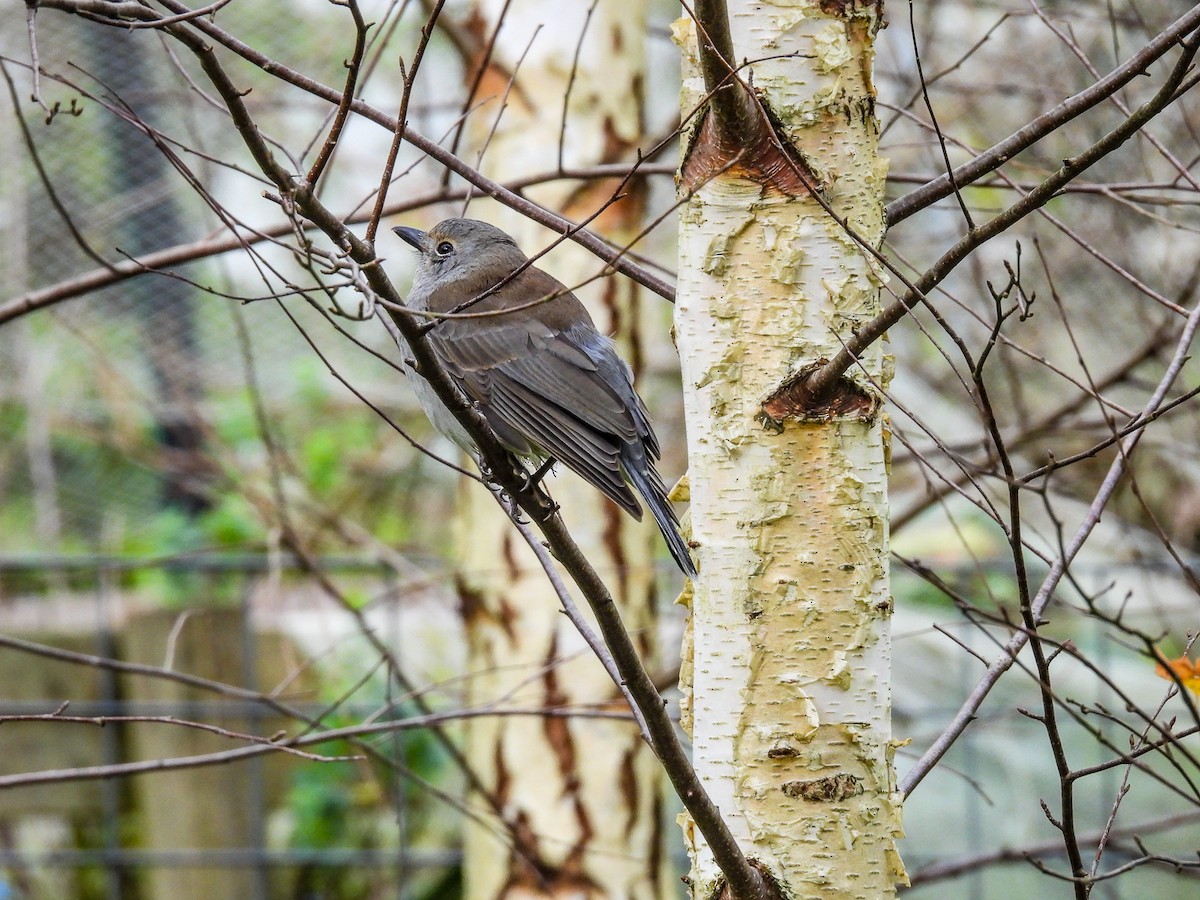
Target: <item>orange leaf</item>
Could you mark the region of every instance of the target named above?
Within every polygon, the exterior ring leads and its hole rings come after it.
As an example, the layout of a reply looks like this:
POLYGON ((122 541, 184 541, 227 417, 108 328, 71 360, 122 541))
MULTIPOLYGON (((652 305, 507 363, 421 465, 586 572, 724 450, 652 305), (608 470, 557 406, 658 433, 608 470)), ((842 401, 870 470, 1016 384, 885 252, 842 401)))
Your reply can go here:
POLYGON ((1170 673, 1172 672, 1184 686, 1194 694, 1200 697, 1200 667, 1185 655, 1172 660, 1166 658, 1160 654, 1159 661, 1156 665, 1156 674, 1160 677, 1167 680, 1173 680, 1170 673))

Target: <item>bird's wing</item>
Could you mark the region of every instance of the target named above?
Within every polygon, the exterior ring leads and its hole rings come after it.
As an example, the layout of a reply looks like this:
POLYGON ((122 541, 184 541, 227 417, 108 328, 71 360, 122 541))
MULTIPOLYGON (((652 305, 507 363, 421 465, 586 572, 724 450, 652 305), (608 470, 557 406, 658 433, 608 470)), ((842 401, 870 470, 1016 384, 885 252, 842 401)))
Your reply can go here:
MULTIPOLYGON (((582 306, 568 292, 542 305, 505 314, 443 320, 428 333, 432 345, 444 364, 501 435, 511 430, 582 476, 639 519, 642 511, 626 482, 620 464, 622 446, 645 440, 649 422, 630 382, 628 372, 605 338, 596 333, 582 306)), ((557 281, 532 268, 470 311, 494 313, 565 289, 557 281)), ((647 448, 656 447, 651 431, 647 448)))

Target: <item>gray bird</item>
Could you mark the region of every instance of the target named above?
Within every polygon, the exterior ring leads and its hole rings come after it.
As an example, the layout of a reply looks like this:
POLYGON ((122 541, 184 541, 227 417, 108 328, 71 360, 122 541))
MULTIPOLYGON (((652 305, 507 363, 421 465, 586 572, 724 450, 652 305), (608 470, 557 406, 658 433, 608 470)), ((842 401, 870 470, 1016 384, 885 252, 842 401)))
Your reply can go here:
MULTIPOLYGON (((630 482, 647 503, 679 568, 693 579, 697 574, 655 463, 661 453, 645 405, 634 389, 630 369, 616 353, 612 341, 598 332, 582 303, 556 279, 531 264, 510 235, 487 223, 468 219, 447 219, 428 232, 401 226, 392 230, 420 253, 408 302, 412 308, 442 313, 458 311, 475 317, 439 319, 426 334, 431 348, 451 377, 478 408, 502 442, 517 456, 559 460, 640 521, 643 510, 630 489, 630 482)), ((478 457, 472 440, 422 376, 410 372, 415 394, 434 427, 470 454, 478 457)))

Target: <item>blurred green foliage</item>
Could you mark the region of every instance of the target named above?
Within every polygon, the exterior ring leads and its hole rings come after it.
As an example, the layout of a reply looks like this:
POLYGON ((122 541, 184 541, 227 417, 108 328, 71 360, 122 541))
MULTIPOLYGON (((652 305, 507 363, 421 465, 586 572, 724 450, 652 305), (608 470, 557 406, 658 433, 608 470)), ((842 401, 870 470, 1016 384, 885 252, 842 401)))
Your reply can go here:
MULTIPOLYGON (((447 753, 427 729, 403 729, 371 739, 372 746, 386 759, 397 765, 403 776, 382 763, 304 765, 294 768, 286 805, 286 817, 290 827, 286 845, 292 850, 398 850, 397 824, 405 830, 405 848, 443 847, 455 840, 448 828, 455 828, 456 815, 447 816, 422 784, 444 784, 453 767, 447 753)), ((402 886, 405 898, 451 898, 459 895, 461 874, 456 867, 370 869, 325 865, 316 862, 299 867, 292 873, 291 896, 320 897, 329 900, 366 900, 402 886)), ((335 741, 312 749, 327 755, 351 755, 362 751, 348 742, 335 741)), ((420 712, 407 702, 376 721, 399 721, 420 712)), ((385 691, 382 679, 374 679, 368 689, 374 700, 383 703, 385 691)), ((336 714, 325 721, 330 728, 356 724, 351 716, 336 714)))

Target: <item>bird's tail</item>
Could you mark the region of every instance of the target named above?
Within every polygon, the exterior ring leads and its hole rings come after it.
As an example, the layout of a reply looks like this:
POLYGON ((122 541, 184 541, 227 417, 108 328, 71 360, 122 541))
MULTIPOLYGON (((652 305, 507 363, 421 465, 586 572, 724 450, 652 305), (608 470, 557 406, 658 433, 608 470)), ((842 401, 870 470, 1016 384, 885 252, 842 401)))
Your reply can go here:
POLYGON ((664 538, 672 556, 683 573, 693 580, 698 574, 686 543, 680 533, 680 523, 667 497, 667 491, 661 477, 642 448, 627 447, 622 454, 622 464, 629 479, 648 506, 664 538))

